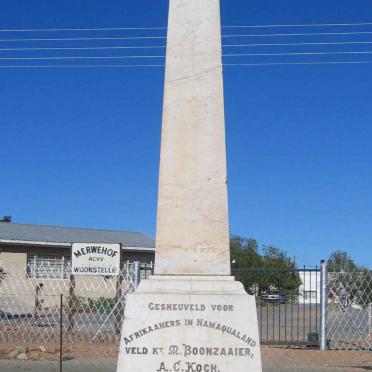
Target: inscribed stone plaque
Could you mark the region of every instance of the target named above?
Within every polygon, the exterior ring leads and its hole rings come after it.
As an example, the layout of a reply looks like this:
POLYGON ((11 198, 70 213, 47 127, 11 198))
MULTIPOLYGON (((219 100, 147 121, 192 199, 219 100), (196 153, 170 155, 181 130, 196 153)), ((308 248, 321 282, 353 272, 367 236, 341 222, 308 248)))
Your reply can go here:
POLYGON ((244 294, 164 294, 138 293, 128 296, 119 359, 118 371, 145 372, 191 372, 196 371, 213 372, 261 371, 261 363, 256 310, 254 297, 244 294))

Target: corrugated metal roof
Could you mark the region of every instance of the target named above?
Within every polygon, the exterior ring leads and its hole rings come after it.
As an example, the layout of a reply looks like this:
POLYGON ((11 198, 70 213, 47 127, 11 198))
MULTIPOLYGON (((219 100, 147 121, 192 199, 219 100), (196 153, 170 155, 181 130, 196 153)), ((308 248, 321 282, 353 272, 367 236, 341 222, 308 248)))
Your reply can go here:
POLYGON ((84 228, 64 227, 40 225, 23 224, 7 223, 0 223, 0 241, 13 241, 40 242, 60 243, 64 245, 73 242, 108 243, 121 243, 125 247, 155 248, 155 243, 154 239, 144 233, 138 232, 119 231, 84 228))

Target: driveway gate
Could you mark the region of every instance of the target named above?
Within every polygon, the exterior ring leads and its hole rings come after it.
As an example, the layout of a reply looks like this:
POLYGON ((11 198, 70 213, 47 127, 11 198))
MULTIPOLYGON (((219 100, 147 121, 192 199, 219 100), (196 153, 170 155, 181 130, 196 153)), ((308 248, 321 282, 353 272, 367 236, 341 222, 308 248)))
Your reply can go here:
POLYGON ((241 269, 233 270, 233 275, 239 280, 247 284, 250 282, 250 288, 246 288, 250 293, 256 295, 258 321, 261 344, 268 344, 273 345, 277 344, 319 346, 320 330, 320 270, 317 268, 313 269, 305 268, 291 270, 286 268, 282 269, 278 268, 266 269, 241 269), (287 278, 291 278, 289 282, 287 278))

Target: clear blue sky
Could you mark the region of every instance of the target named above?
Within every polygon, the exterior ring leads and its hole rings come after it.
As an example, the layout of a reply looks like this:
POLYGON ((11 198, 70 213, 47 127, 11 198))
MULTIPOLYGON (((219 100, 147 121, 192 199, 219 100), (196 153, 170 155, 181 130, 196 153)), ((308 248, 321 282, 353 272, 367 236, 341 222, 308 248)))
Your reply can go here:
MULTIPOLYGON (((372 65, 306 65, 308 66, 225 67, 226 121, 229 177, 230 227, 232 232, 257 239, 261 244, 272 244, 297 257, 300 264, 316 264, 336 249, 347 250, 358 263, 371 267, 372 257, 372 65)), ((0 215, 12 214, 13 222, 145 231, 154 236, 162 103, 163 73, 161 68, 145 69, 9 70, 0 68, 0 137, 1 141, 0 176, 0 215)), ((113 0, 99 1, 1 0, 0 29, 34 28, 160 26, 166 26, 168 1, 162 0, 113 0)), ((368 0, 335 0, 304 2, 289 0, 222 0, 222 22, 226 25, 372 22, 372 3, 368 0)), ((367 34, 360 40, 372 40, 367 34)), ((15 36, 1 33, 2 38, 15 36)), ((367 44, 363 50, 372 50, 367 44)), ((5 51, 0 56, 10 56, 5 51)))

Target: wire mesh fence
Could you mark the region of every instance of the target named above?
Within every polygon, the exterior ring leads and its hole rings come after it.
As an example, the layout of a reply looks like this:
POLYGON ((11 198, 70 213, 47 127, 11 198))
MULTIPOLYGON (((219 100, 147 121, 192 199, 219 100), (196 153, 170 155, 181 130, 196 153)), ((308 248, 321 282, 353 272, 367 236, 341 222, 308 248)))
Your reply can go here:
POLYGON ((59 341, 61 323, 63 336, 67 343, 88 342, 105 342, 118 343, 124 314, 125 298, 126 294, 134 290, 137 281, 135 264, 127 262, 122 266, 119 276, 108 276, 104 277, 92 276, 86 276, 76 277, 70 274, 65 276, 65 270, 58 271, 54 263, 45 261, 30 269, 28 264, 24 268, 17 264, 2 264, 0 270, 0 342, 37 342, 46 344, 59 341))
MULTIPOLYGON (((117 356, 126 297, 127 293, 134 291, 140 280, 148 278, 154 271, 154 264, 124 263, 118 277, 72 276, 68 261, 62 264, 47 260, 38 262, 30 260, 21 265, 17 263, 0 264, 0 342, 4 345, 11 345, 23 343, 42 345, 54 345, 57 350, 61 335, 66 351, 75 349, 74 355, 85 355, 117 356)), ((317 346, 321 332, 319 323, 322 315, 320 289, 322 279, 318 269, 304 269, 291 271, 285 270, 272 270, 267 271, 247 269, 234 272, 238 280, 251 280, 253 284, 250 288, 255 289, 260 280, 279 276, 283 278, 293 274, 295 281, 295 289, 290 291, 271 284, 265 289, 256 293, 261 343, 312 346, 317 346)), ((372 351, 372 271, 365 270, 356 272, 331 272, 323 279, 327 289, 326 308, 327 350, 372 351)))
POLYGON ((327 281, 328 297, 327 334, 328 340, 328 349, 334 350, 372 351, 372 270, 365 270, 363 271, 341 272, 329 272, 327 281))

